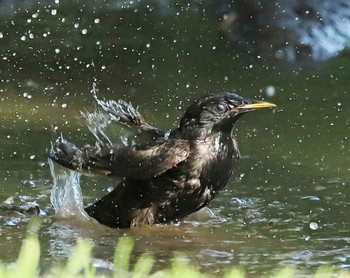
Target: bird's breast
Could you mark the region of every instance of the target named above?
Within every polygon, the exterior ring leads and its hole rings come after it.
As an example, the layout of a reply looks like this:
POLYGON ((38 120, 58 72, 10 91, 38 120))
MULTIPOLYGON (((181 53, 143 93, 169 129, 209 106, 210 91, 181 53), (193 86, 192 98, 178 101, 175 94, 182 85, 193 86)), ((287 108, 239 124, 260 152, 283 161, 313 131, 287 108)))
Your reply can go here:
POLYGON ((191 160, 192 158, 192 173, 198 177, 202 186, 209 188, 214 194, 223 188, 232 174, 233 171, 239 159, 239 152, 236 140, 230 136, 214 136, 202 142, 198 142, 194 147, 193 145, 191 160))

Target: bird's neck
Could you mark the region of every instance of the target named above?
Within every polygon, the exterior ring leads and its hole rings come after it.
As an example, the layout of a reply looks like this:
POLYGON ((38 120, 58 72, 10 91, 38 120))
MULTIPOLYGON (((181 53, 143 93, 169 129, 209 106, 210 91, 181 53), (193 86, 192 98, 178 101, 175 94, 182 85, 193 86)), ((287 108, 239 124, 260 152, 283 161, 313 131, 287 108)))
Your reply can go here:
POLYGON ((194 127, 190 127, 182 128, 180 127, 171 132, 171 137, 186 140, 194 140, 205 141, 209 139, 209 138, 218 137, 226 137, 228 138, 232 136, 232 130, 227 130, 217 131, 212 128, 214 127, 202 126, 196 126, 194 127))

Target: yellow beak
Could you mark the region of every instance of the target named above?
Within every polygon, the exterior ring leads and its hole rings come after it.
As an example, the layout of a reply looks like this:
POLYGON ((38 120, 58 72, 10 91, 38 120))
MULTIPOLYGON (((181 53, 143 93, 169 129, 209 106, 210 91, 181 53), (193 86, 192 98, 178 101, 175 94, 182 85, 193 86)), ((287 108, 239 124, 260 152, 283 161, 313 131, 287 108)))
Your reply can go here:
POLYGON ((259 102, 251 104, 246 104, 239 107, 240 109, 249 110, 258 109, 269 108, 276 107, 276 104, 271 103, 267 102, 259 102))

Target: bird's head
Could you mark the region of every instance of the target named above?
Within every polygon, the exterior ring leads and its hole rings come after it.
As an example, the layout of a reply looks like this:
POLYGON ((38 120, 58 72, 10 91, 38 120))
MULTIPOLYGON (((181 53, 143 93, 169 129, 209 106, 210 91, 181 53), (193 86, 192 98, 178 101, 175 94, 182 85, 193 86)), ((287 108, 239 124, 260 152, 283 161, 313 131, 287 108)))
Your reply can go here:
POLYGON ((221 92, 219 93, 212 93, 201 98, 191 104, 182 118, 180 125, 180 131, 195 129, 199 132, 198 137, 201 134, 205 136, 205 133, 210 134, 218 132, 230 132, 236 122, 244 113, 258 109, 273 107, 277 106, 271 103, 246 99, 236 94, 227 92, 221 92))

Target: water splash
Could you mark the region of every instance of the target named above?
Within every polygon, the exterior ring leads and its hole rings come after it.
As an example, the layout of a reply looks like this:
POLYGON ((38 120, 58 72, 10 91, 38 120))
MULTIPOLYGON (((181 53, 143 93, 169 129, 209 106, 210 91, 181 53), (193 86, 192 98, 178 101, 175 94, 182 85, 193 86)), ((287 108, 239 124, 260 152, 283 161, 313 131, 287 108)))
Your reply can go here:
POLYGON ((81 190, 80 185, 80 178, 81 174, 77 172, 71 171, 59 166, 59 168, 55 168, 56 164, 51 160, 49 159, 48 163, 49 163, 51 173, 53 181, 53 187, 51 191, 51 197, 50 195, 51 202, 55 210, 55 214, 60 218, 69 218, 73 217, 85 221, 90 219, 89 215, 85 212, 83 203, 83 199, 81 190))
POLYGON ((84 118, 86 122, 86 124, 89 130, 100 144, 103 145, 111 146, 112 145, 112 141, 111 140, 107 134, 107 128, 111 122, 108 116, 104 113, 96 109, 94 112, 82 111, 80 112, 81 114, 84 118))
MULTIPOLYGON (((94 136, 99 144, 102 146, 106 146, 111 147, 113 144, 113 135, 110 129, 112 122, 117 123, 122 126, 128 126, 129 121, 133 121, 135 122, 142 117, 138 111, 137 108, 133 108, 131 104, 121 100, 116 101, 112 100, 102 100, 97 97, 98 91, 96 87, 96 83, 93 83, 91 93, 94 98, 96 102, 97 106, 93 112, 85 111, 80 112, 84 119, 85 119, 85 123, 89 130, 94 136)), ((125 145, 131 144, 132 140, 130 140, 124 136, 122 136, 118 139, 125 145)))
MULTIPOLYGON (((69 218, 73 217, 83 220, 92 220, 84 210, 82 193, 80 186, 80 180, 81 174, 56 165, 53 161, 49 159, 49 164, 53 182, 53 187, 51 191, 51 202, 55 210, 56 217, 65 218, 69 218)), ((130 118, 122 118, 125 117, 131 117, 132 119, 136 119, 140 118, 139 112, 128 103, 121 101, 115 101, 111 100, 107 101, 98 99, 97 95, 98 91, 94 82, 91 92, 98 106, 93 112, 85 111, 80 111, 85 120, 85 124, 96 139, 98 145, 110 147, 113 145, 112 134, 109 129, 111 123, 116 122, 126 125, 130 118)), ((130 144, 128 137, 120 141, 125 145, 130 144)), ((65 139, 61 138, 62 142, 65 139)))

